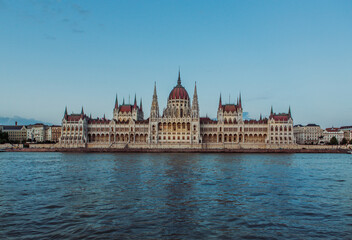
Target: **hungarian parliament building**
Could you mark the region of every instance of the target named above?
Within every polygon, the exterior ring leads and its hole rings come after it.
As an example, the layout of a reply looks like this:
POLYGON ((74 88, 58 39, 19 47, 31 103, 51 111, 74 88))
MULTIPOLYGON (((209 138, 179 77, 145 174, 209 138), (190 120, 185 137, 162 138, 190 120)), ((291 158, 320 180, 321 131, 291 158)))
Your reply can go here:
POLYGON ((63 147, 71 148, 94 147, 115 148, 142 147, 146 148, 161 147, 171 147, 198 148, 215 147, 220 148, 227 146, 264 145, 288 145, 295 144, 295 139, 293 133, 293 121, 290 108, 287 113, 274 113, 271 107, 270 117, 256 120, 243 120, 243 112, 241 96, 240 94, 236 104, 223 104, 220 96, 217 112, 217 119, 211 119, 207 117, 200 117, 197 89, 195 84, 192 102, 186 89, 182 85, 179 71, 177 84, 172 90, 169 95, 166 109, 160 113, 159 108, 156 85, 154 83, 154 90, 149 118, 145 119, 143 111, 142 102, 138 105, 135 97, 134 104, 119 104, 116 96, 112 119, 90 117, 85 114, 83 108, 80 114, 68 114, 66 107, 62 123, 62 132, 59 144, 63 147))

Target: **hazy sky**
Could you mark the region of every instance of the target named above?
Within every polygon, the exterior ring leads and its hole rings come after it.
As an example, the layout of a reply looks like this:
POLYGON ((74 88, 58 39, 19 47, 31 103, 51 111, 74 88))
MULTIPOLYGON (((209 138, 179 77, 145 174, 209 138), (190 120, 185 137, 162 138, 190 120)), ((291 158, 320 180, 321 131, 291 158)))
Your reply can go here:
POLYGON ((121 104, 123 98, 133 100, 135 92, 138 100, 142 97, 146 117, 149 117, 154 81, 157 85, 160 109, 165 107, 169 93, 176 83, 179 66, 183 84, 192 98, 196 80, 201 114, 216 117, 219 95, 223 95, 223 102, 233 101, 241 91, 244 110, 253 118, 259 118, 260 113, 267 117, 272 104, 275 112, 287 112, 290 104, 295 124, 317 123, 325 127, 347 125, 352 125, 351 91, 352 87, 352 1, 335 0, 299 1, 218 1, 194 0, 176 1, 172 0, 148 1, 97 1, 0 0, 0 116, 18 116, 39 119, 46 122, 60 123, 66 104, 69 112, 79 112, 83 104, 86 113, 101 117, 105 114, 111 119, 116 92, 121 104))

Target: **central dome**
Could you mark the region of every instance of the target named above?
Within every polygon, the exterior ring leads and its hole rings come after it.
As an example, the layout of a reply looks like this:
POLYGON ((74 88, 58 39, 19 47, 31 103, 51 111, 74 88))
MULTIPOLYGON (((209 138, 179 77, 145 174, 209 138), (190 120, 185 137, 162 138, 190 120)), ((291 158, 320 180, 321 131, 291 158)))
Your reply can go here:
POLYGON ((177 84, 170 93, 169 98, 169 100, 178 99, 189 100, 189 96, 185 88, 181 85, 180 72, 179 73, 177 84))

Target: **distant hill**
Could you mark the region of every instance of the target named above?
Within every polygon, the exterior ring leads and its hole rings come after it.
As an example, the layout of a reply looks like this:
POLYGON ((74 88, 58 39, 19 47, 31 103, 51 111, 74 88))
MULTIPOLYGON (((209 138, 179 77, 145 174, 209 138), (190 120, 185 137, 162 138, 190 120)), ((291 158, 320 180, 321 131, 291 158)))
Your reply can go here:
POLYGON ((53 125, 53 124, 34 119, 30 119, 17 116, 13 116, 15 117, 0 117, 0 125, 15 125, 15 123, 16 121, 18 125, 29 125, 37 123, 42 123, 46 125, 53 125))

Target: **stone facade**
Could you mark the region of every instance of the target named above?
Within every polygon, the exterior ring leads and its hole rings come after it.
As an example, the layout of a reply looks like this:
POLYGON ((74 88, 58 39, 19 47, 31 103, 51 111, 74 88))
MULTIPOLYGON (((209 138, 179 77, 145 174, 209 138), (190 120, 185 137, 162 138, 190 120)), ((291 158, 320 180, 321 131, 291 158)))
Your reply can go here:
POLYGON ((332 127, 333 128, 326 128, 323 132, 322 137, 323 135, 322 142, 320 143, 325 143, 323 144, 329 143, 332 137, 336 137, 336 138, 339 144, 340 143, 344 137, 344 133, 340 128, 336 128, 332 127))
POLYGON ((321 137, 323 133, 323 131, 319 125, 313 124, 309 124, 305 126, 301 125, 295 125, 293 129, 294 129, 294 135, 297 143, 300 144, 318 144, 321 137))
POLYGON ((343 126, 340 128, 344 133, 344 138, 349 141, 352 140, 352 126, 343 126))
POLYGON ((27 130, 26 126, 18 125, 17 126, 17 121, 15 125, 8 125, 0 126, 0 131, 1 131, 8 134, 8 138, 10 141, 17 142, 21 142, 27 139, 27 130))
POLYGON ((42 142, 46 141, 46 138, 48 134, 46 131, 46 127, 44 124, 39 123, 32 125, 28 125, 27 128, 27 140, 38 142, 42 142))
POLYGON ((288 113, 275 114, 272 109, 269 118, 261 118, 257 120, 243 120, 243 112, 241 96, 240 94, 235 104, 223 104, 220 96, 216 120, 205 117, 200 117, 197 89, 195 84, 192 101, 187 92, 181 83, 181 78, 179 72, 177 84, 169 94, 166 107, 160 115, 156 85, 154 85, 154 89, 149 119, 144 119, 142 101, 137 105, 136 96, 133 105, 123 102, 120 106, 116 95, 115 105, 113 111, 113 119, 99 118, 94 119, 84 114, 83 108, 80 114, 67 114, 67 108, 65 109, 60 140, 60 145, 65 148, 99 146, 113 148, 135 147, 152 148, 205 148, 209 146, 223 148, 230 145, 234 147, 244 144, 251 145, 291 145, 296 143, 293 132, 293 121, 290 108, 288 113))

